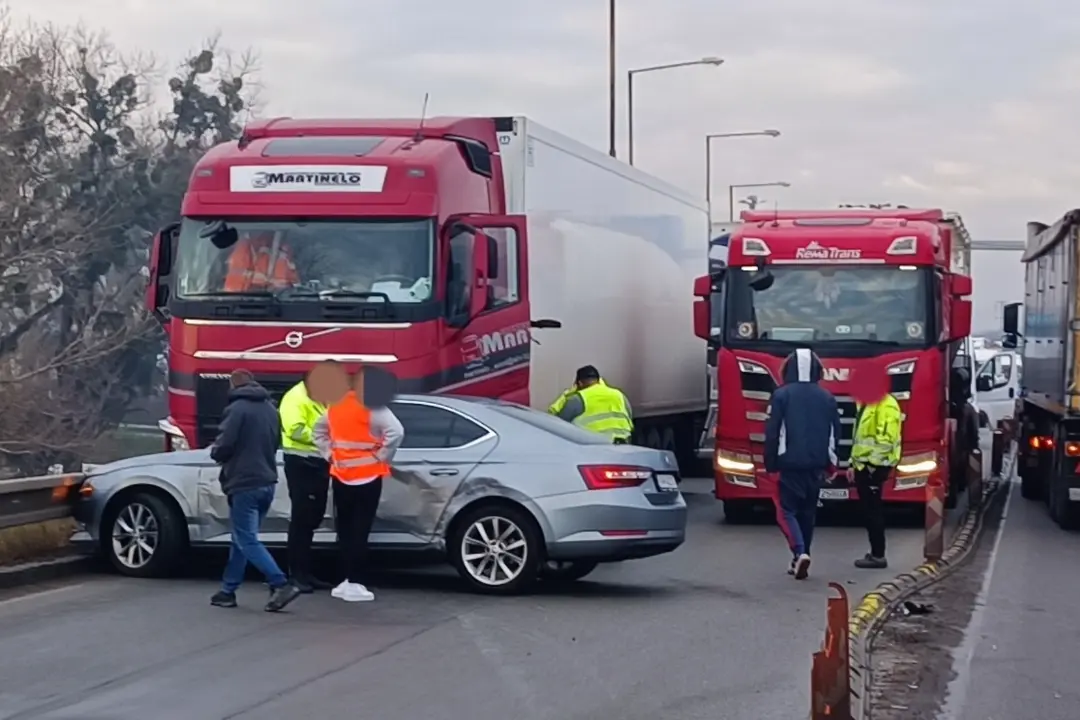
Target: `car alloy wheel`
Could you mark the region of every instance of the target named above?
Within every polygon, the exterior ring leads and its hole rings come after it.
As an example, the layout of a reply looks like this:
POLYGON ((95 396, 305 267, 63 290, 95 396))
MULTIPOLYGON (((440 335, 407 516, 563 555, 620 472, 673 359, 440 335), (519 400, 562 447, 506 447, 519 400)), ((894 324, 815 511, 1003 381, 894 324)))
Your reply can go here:
POLYGON ((519 577, 530 562, 528 542, 522 529, 507 517, 492 515, 479 517, 463 533, 461 543, 461 558, 465 571, 478 583, 491 587, 498 587, 510 584, 519 577))
POLYGON ((122 508, 114 521, 112 531, 112 547, 114 556, 126 568, 137 571, 150 563, 158 549, 160 532, 157 518, 152 510, 140 502, 131 502, 122 508))

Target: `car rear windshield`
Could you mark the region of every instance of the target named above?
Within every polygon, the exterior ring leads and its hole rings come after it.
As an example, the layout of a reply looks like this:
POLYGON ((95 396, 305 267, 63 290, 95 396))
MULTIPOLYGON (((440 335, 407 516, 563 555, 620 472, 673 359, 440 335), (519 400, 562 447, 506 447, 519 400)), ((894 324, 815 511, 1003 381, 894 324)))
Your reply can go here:
POLYGON ((610 440, 604 436, 585 430, 549 414, 537 411, 524 406, 502 402, 491 406, 499 412, 578 445, 593 445, 610 444, 610 440))

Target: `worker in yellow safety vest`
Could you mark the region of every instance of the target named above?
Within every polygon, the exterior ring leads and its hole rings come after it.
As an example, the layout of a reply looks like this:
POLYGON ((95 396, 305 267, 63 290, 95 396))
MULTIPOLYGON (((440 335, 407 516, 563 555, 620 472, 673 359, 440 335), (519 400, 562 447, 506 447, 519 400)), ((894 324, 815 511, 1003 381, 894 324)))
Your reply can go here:
POLYGON ((616 444, 628 444, 633 432, 632 407, 623 392, 606 384, 595 367, 588 365, 577 370, 574 386, 563 393, 549 408, 550 413, 584 429, 607 436, 616 444))
POLYGON ((870 544, 870 552, 854 562, 856 567, 864 569, 882 569, 888 566, 885 556, 885 524, 882 492, 892 470, 899 464, 901 456, 902 424, 903 417, 899 403, 894 396, 883 387, 878 401, 858 404, 850 459, 853 477, 862 507, 870 544))
POLYGON ((329 465, 315 444, 312 433, 315 424, 326 412, 326 407, 310 397, 308 387, 311 371, 285 394, 279 404, 285 474, 291 506, 287 540, 287 553, 290 579, 304 593, 331 588, 330 584, 315 577, 312 568, 312 543, 315 532, 323 522, 327 511, 330 484, 329 465))

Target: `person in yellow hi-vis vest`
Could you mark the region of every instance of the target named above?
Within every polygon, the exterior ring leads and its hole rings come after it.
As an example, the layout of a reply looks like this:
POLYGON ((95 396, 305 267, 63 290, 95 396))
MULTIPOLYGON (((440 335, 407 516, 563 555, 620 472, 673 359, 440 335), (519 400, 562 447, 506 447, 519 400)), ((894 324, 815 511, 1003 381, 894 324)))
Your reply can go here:
POLYGON ((858 405, 850 459, 853 476, 863 511, 871 548, 869 553, 855 561, 855 566, 864 569, 882 569, 887 567, 884 510, 882 492, 891 472, 900 462, 903 416, 898 401, 888 390, 888 377, 883 373, 873 381, 876 386, 870 394, 881 399, 858 405))
POLYGON ((616 444, 629 444, 633 430, 632 407, 623 392, 606 384, 595 366, 588 365, 578 369, 573 388, 564 392, 549 408, 549 412, 584 429, 607 436, 616 444))
POLYGON ((327 509, 330 484, 329 465, 315 444, 312 433, 315 424, 326 412, 326 407, 310 398, 308 387, 311 371, 285 394, 278 405, 282 428, 282 447, 284 458, 284 468, 291 508, 287 539, 287 558, 290 578, 303 594, 322 589, 328 589, 333 586, 317 578, 313 575, 312 548, 314 533, 323 522, 327 509))

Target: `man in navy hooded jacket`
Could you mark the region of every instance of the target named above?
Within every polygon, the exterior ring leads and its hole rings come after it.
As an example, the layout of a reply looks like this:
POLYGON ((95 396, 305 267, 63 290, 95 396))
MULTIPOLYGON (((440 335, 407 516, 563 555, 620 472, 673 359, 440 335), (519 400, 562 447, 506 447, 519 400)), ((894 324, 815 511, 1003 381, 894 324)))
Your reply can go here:
POLYGON ((840 435, 840 420, 836 401, 832 394, 818 385, 822 375, 820 359, 808 349, 800 348, 787 357, 781 369, 783 384, 772 394, 766 424, 764 456, 766 471, 779 474, 775 500, 778 522, 788 541, 793 556, 788 572, 798 579, 805 579, 808 575, 812 542, 820 489, 826 477, 837 470, 836 442, 840 435))

